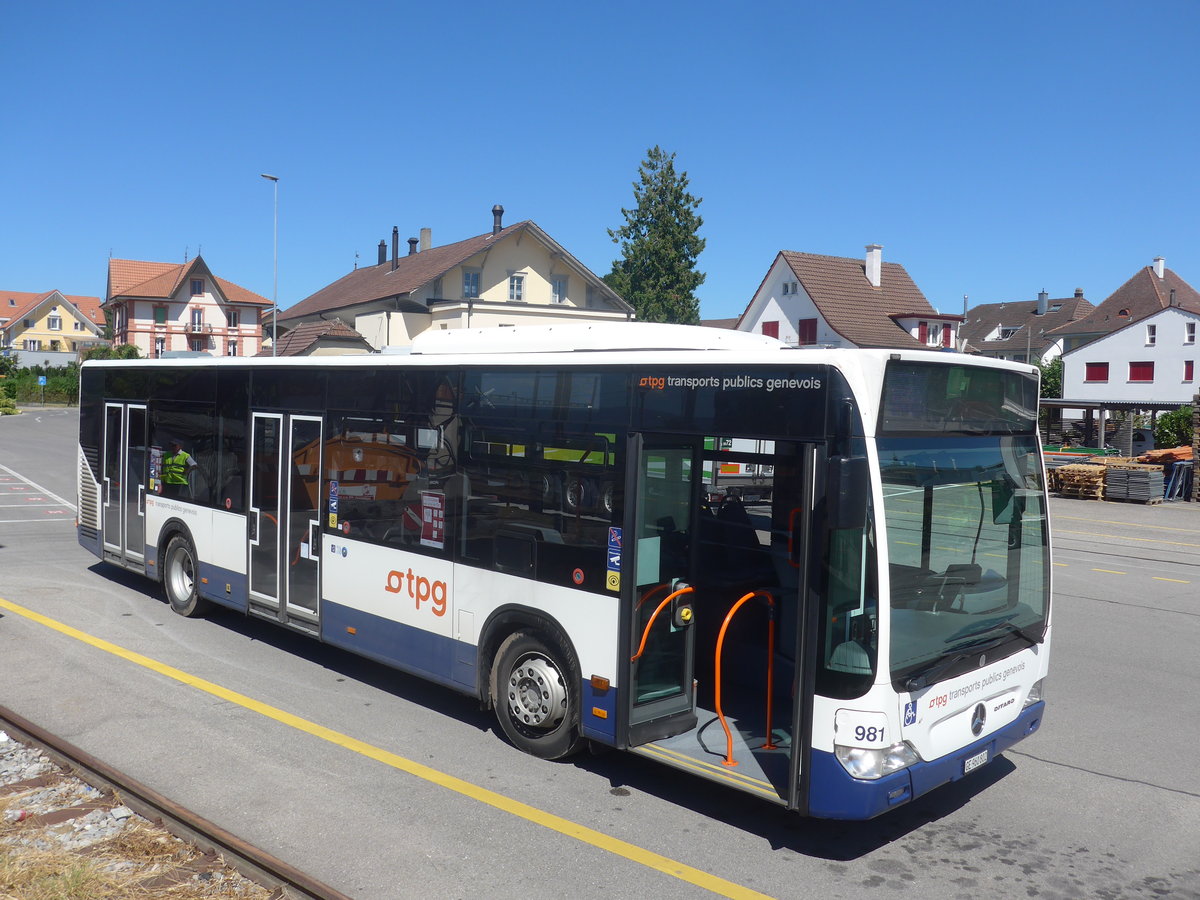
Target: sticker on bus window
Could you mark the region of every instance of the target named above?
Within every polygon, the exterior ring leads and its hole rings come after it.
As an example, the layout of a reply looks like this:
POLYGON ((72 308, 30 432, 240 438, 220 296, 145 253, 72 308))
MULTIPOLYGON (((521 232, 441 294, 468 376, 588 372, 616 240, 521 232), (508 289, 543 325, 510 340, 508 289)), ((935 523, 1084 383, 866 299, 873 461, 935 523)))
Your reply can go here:
POLYGON ((338 525, 338 517, 336 513, 330 513, 328 518, 329 520, 328 527, 332 529, 337 529, 338 525))
POLYGON ((426 492, 421 492, 421 545, 439 550, 444 549, 445 527, 445 494, 438 492, 426 492))

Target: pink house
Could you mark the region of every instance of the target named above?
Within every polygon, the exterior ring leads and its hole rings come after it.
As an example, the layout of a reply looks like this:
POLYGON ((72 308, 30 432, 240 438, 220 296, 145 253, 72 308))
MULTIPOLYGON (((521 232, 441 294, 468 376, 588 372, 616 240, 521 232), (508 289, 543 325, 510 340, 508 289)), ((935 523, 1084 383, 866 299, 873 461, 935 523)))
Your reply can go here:
POLYGON ((117 259, 109 259, 107 291, 103 307, 112 330, 112 345, 135 344, 145 357, 157 358, 167 353, 185 351, 230 356, 253 356, 261 349, 262 333, 259 323, 260 313, 271 305, 269 300, 238 285, 214 275, 201 256, 180 264, 117 259))

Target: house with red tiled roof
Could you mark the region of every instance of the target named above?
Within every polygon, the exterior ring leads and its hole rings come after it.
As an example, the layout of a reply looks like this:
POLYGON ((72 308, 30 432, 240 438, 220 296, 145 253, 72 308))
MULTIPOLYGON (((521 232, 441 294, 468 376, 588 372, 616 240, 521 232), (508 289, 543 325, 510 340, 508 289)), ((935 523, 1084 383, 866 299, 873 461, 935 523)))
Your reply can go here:
POLYGON ((1143 267, 1088 315, 1059 327, 1048 333, 1063 340, 1067 348, 1063 354, 1063 398, 1134 402, 1145 401, 1148 408, 1154 401, 1189 403, 1197 390, 1198 329, 1200 325, 1200 292, 1165 265, 1165 260, 1158 256, 1150 266, 1143 267))
POLYGON ((373 348, 362 335, 336 317, 331 320, 323 320, 303 323, 286 332, 281 331, 278 340, 274 345, 259 352, 259 356, 310 356, 333 355, 359 355, 373 352, 373 348))
POLYGON ((968 311, 959 333, 965 352, 991 357, 1035 364, 1048 362, 1062 354, 1063 339, 1052 333, 1057 329, 1081 319, 1096 308, 1085 298, 1083 288, 1077 288, 1071 298, 1050 298, 1045 291, 1039 292, 1037 302, 1013 301, 977 305, 968 311))
POLYGON ((103 332, 105 323, 99 297, 66 295, 56 289, 40 293, 0 291, 0 354, 17 358, 19 365, 63 365, 77 360, 80 353, 106 343, 103 332))
POLYGON ((107 290, 103 308, 111 326, 114 345, 136 345, 144 356, 155 358, 174 352, 195 352, 232 356, 255 355, 262 347, 262 330, 259 324, 260 312, 271 305, 269 300, 232 282, 214 275, 200 255, 191 261, 178 264, 120 259, 109 259, 107 290))
POLYGON ((408 239, 408 255, 399 255, 399 228, 393 228, 390 260, 384 240, 379 241, 377 265, 358 268, 277 315, 280 331, 336 314, 378 350, 391 346, 405 346, 426 330, 631 320, 634 310, 598 277, 531 220, 502 226, 503 207, 494 206, 492 231, 445 245, 433 246, 430 229, 421 229, 421 238, 408 239))
POLYGON ((957 332, 963 316, 937 313, 901 264, 883 262, 881 245, 869 244, 864 258, 856 259, 780 250, 737 324, 738 330, 765 334, 798 346, 955 350, 959 345, 957 332))

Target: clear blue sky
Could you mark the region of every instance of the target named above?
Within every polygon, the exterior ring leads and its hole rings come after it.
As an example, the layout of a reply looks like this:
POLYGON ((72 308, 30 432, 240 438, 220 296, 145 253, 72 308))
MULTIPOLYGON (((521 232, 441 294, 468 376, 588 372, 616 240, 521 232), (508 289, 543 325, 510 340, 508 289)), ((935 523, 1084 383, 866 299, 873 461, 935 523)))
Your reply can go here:
POLYGON ((867 243, 882 243, 884 260, 902 262, 934 306, 949 313, 977 303, 1068 296, 1078 286, 1097 304, 1155 256, 1200 289, 1200 2, 1004 2, 570 3, 22 2, 0 5, 4 138, 0 289, 104 295, 107 257, 179 262, 200 249, 215 273, 264 295, 272 295, 272 190, 259 173, 279 175, 279 303, 287 308, 360 264, 374 264, 377 244, 398 224, 402 246, 428 226, 437 245, 489 231, 493 203, 504 205, 506 224, 531 218, 600 276, 619 252, 605 230, 621 225, 641 160, 655 143, 672 152, 702 202, 701 313, 706 319, 738 315, 780 249, 858 257, 867 243))

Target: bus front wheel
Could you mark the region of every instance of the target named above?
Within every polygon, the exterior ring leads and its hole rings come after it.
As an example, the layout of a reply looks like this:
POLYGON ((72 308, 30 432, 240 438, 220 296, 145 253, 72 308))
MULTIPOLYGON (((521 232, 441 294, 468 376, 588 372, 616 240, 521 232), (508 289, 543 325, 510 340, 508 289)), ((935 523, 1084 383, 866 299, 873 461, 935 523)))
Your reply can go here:
POLYGON ((187 537, 177 533, 169 542, 164 557, 164 584, 167 598, 173 611, 184 617, 197 617, 207 612, 209 604, 199 596, 196 557, 195 551, 187 537))
POLYGON ((493 699, 499 724, 507 737, 517 748, 540 758, 559 759, 574 753, 583 744, 578 732, 580 696, 578 676, 575 672, 574 658, 554 641, 544 641, 540 636, 527 632, 516 632, 505 639, 498 649, 492 675, 493 699))

